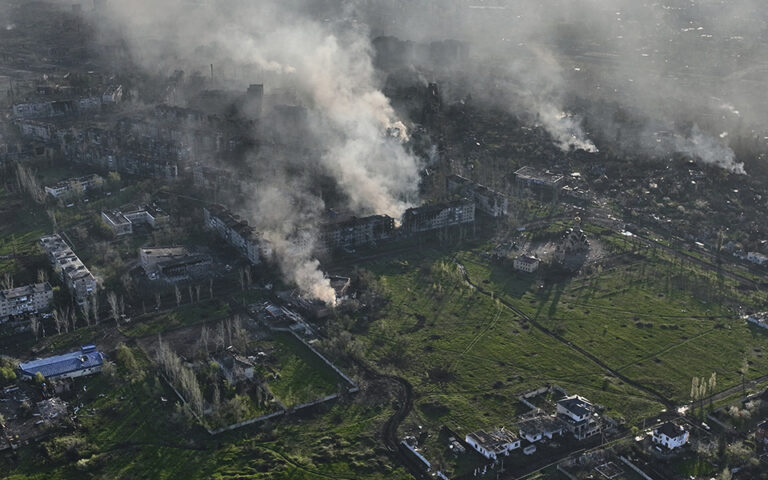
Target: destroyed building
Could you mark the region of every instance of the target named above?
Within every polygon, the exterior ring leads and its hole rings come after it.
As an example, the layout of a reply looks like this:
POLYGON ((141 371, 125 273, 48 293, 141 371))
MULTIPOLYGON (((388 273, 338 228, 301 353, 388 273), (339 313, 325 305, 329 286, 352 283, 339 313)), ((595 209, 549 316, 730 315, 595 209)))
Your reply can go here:
POLYGON ((560 174, 554 173, 548 170, 542 170, 529 166, 525 166, 514 172, 515 178, 515 184, 519 192, 529 189, 535 192, 541 192, 551 195, 553 199, 557 199, 565 183, 565 177, 560 174))
POLYGON ((147 205, 139 209, 123 212, 121 210, 103 211, 101 214, 102 219, 112 232, 116 236, 128 235, 133 233, 136 226, 147 225, 152 228, 157 228, 167 223, 169 219, 168 215, 155 205, 147 205))
POLYGON ((328 249, 359 247, 360 246, 374 244, 379 241, 390 238, 393 234, 395 228, 393 219, 386 215, 375 215, 364 217, 333 215, 332 219, 321 226, 319 230, 319 239, 321 244, 328 249))
POLYGON ((405 233, 416 233, 432 231, 460 225, 473 225, 475 221, 475 202, 467 199, 460 200, 439 204, 410 208, 404 213, 402 223, 402 228, 405 233))
POLYGON ((221 205, 211 205, 203 208, 204 218, 204 224, 205 228, 215 231, 218 235, 255 265, 260 264, 262 260, 262 250, 263 242, 260 234, 244 220, 237 216, 221 205))
POLYGON ((162 278, 173 281, 206 274, 212 262, 211 255, 192 253, 184 246, 171 246, 169 247, 143 247, 139 249, 139 260, 142 268, 150 279, 154 280, 162 278))
POLYGON ((589 250, 590 245, 587 236, 581 228, 581 219, 577 217, 574 222, 573 226, 565 231, 559 242, 556 246, 553 257, 554 261, 567 269, 576 270, 585 260, 589 250))
POLYGON ((43 236, 40 241, 43 249, 47 254, 52 264, 54 270, 67 287, 78 304, 82 305, 87 301, 88 297, 96 292, 97 288, 97 283, 95 278, 79 258, 61 237, 57 234, 43 236))
POLYGON ((53 299, 53 290, 49 283, 38 283, 4 290, 0 291, 0 322, 4 322, 11 316, 23 315, 29 313, 36 313, 46 309, 53 299))
POLYGON ((506 196, 458 175, 451 175, 446 178, 448 192, 453 195, 457 195, 474 200, 476 209, 484 214, 494 218, 506 216, 508 212, 508 200, 506 196))

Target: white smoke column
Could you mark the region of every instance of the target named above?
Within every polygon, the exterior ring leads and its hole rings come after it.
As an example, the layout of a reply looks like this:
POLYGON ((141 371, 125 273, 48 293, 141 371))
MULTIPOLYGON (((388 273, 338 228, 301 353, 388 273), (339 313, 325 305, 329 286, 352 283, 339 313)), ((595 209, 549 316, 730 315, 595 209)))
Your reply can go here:
POLYGON ((267 91, 282 88, 292 91, 307 110, 312 134, 305 142, 303 150, 314 152, 307 158, 293 158, 290 165, 282 165, 275 159, 255 159, 253 168, 263 175, 262 183, 253 187, 253 209, 247 215, 252 224, 264 233, 285 276, 307 294, 332 304, 332 290, 312 255, 315 229, 323 212, 323 201, 312 193, 313 178, 293 179, 286 171, 320 172, 333 178, 341 191, 349 200, 349 207, 359 214, 382 213, 397 218, 418 196, 419 162, 402 146, 408 132, 379 88, 372 65, 370 40, 366 27, 352 20, 345 20, 347 14, 332 15, 318 12, 319 5, 309 0, 265 0, 257 2, 241 0, 202 2, 134 0, 128 2, 109 2, 105 18, 98 18, 98 24, 112 40, 118 31, 130 46, 134 59, 154 74, 159 68, 197 70, 212 63, 250 72, 260 72, 267 91))
POLYGON ((545 103, 538 106, 539 119, 542 125, 552 137, 555 143, 565 152, 573 150, 582 150, 589 153, 596 153, 598 150, 594 143, 588 138, 581 125, 582 120, 580 116, 564 113, 552 104, 545 103))
POLYGON ((701 131, 695 124, 689 137, 676 136, 674 142, 674 147, 676 151, 683 153, 698 159, 707 164, 719 167, 736 174, 746 174, 743 163, 736 162, 734 150, 712 136, 701 131))

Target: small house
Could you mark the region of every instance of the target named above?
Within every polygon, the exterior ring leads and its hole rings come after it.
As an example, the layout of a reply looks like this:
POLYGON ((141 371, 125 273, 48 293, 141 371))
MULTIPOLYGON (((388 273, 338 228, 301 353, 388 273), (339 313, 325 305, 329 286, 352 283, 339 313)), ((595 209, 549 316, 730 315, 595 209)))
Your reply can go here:
POLYGON ((670 422, 666 422, 659 427, 653 430, 653 435, 652 439, 655 444, 664 447, 670 451, 683 446, 688 442, 689 432, 683 427, 670 422))
POLYGON ((502 428, 493 432, 487 432, 480 430, 466 435, 465 442, 485 457, 493 460, 502 455, 506 456, 513 450, 520 447, 520 440, 514 433, 506 431, 502 428))

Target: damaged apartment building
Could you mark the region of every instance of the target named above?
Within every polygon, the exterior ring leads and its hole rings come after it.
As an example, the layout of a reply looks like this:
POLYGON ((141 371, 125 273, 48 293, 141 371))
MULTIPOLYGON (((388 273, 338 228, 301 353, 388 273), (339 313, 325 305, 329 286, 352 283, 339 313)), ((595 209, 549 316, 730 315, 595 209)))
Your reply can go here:
POLYGON ((443 230, 453 227, 466 226, 474 226, 475 220, 475 201, 467 199, 456 200, 456 201, 410 208, 404 213, 402 221, 402 229, 405 234, 415 234, 443 230))
POLYGON ((261 264, 263 256, 268 256, 269 252, 262 250, 263 246, 262 238, 260 234, 244 220, 237 216, 221 205, 209 205, 203 209, 204 219, 204 227, 215 232, 231 246, 244 256, 254 265, 261 264))
POLYGON ((319 228, 319 243, 327 250, 355 248, 366 245, 375 245, 377 242, 391 238, 395 229, 394 219, 386 215, 374 215, 363 217, 336 214, 331 210, 331 218, 319 228))
POLYGON ((508 200, 505 195, 478 184, 458 175, 451 175, 446 178, 448 192, 452 195, 458 195, 462 197, 474 200, 477 211, 494 218, 498 218, 506 216, 508 212, 508 200))
POLYGON ((82 305, 87 301, 88 297, 97 291, 97 281, 88 269, 65 241, 57 234, 43 236, 40 241, 43 249, 47 254, 52 264, 54 270, 67 287, 78 304, 82 305))

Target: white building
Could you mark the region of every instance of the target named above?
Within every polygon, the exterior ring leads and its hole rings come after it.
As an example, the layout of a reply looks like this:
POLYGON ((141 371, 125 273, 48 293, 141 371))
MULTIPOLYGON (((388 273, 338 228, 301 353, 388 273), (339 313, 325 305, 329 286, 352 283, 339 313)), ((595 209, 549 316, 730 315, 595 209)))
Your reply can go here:
POLYGON ((577 395, 573 395, 557 401, 557 417, 564 421, 566 427, 579 441, 593 436, 601 431, 601 424, 599 417, 595 412, 594 406, 586 399, 577 395))
POLYGON ((683 427, 670 422, 667 422, 654 430, 652 439, 655 444, 663 446, 670 450, 674 450, 687 444, 689 437, 689 432, 683 427))
POLYGON ((515 270, 531 273, 535 272, 539 267, 540 263, 539 259, 533 256, 525 255, 521 255, 514 259, 513 265, 515 270))
POLYGON ((41 243, 42 247, 48 255, 54 269, 70 291, 72 295, 78 303, 82 305, 88 297, 96 292, 97 288, 96 279, 83 263, 66 243, 58 234, 41 237, 41 243))
POLYGON ((43 189, 50 195, 57 198, 68 193, 81 193, 103 184, 103 178, 96 174, 86 175, 86 176, 69 179, 58 182, 51 186, 47 186, 43 189), (75 189, 79 189, 79 192, 75 192, 75 189))
POLYGON ((490 433, 480 430, 466 435, 465 442, 471 446, 482 455, 487 458, 495 460, 502 455, 506 456, 513 450, 520 447, 520 439, 513 433, 500 429, 490 433))
POLYGON ((48 282, 28 285, 0 291, 0 322, 7 320, 10 316, 21 315, 28 313, 36 313, 46 309, 49 305, 53 298, 53 290, 48 282))

